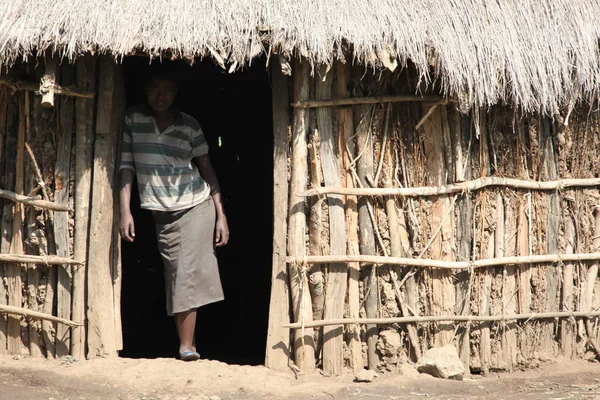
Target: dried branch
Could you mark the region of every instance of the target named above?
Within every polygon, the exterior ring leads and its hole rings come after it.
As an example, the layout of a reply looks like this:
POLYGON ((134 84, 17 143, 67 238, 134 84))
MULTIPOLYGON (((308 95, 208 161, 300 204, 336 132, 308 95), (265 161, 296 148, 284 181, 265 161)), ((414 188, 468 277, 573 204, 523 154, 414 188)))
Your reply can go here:
POLYGON ((299 193, 298 196, 305 197, 320 195, 333 194, 363 196, 401 196, 406 197, 429 196, 436 196, 462 192, 479 190, 486 187, 495 186, 505 187, 514 189, 535 190, 543 191, 560 190, 571 187, 591 187, 600 186, 600 178, 578 179, 562 179, 543 182, 499 177, 486 177, 473 180, 440 186, 419 187, 405 188, 345 188, 325 187, 312 189, 299 193))

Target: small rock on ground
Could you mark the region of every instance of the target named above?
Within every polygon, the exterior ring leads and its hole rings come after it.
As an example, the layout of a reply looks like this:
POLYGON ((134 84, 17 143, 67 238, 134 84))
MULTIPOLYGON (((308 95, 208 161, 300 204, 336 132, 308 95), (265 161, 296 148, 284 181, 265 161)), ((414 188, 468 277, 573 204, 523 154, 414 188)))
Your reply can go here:
POLYGON ((362 369, 361 370, 355 373, 355 381, 358 382, 371 382, 375 379, 374 378, 378 376, 376 372, 372 370, 368 370, 362 369))
POLYGON ((462 380, 465 372, 463 364, 458 355, 456 348, 452 344, 437 348, 433 348, 427 351, 417 363, 417 369, 419 372, 429 374, 435 377, 446 379, 453 379, 462 380))

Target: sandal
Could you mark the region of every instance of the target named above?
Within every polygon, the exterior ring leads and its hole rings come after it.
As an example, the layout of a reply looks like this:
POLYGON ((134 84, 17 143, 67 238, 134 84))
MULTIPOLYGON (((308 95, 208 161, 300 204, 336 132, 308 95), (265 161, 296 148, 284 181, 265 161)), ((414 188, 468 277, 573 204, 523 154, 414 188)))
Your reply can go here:
POLYGON ((195 361, 199 359, 200 359, 200 355, 196 351, 186 350, 188 351, 184 351, 179 355, 181 360, 184 361, 195 361))

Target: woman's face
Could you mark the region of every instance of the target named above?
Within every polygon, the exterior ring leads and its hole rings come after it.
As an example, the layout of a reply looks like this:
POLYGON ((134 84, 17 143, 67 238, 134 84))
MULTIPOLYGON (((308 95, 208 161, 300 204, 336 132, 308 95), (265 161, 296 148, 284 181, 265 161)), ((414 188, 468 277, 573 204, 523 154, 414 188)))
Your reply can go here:
POLYGON ((152 80, 151 80, 146 89, 147 102, 155 112, 163 112, 168 110, 174 102, 177 92, 177 88, 174 82, 169 79, 161 78, 157 78, 152 80))

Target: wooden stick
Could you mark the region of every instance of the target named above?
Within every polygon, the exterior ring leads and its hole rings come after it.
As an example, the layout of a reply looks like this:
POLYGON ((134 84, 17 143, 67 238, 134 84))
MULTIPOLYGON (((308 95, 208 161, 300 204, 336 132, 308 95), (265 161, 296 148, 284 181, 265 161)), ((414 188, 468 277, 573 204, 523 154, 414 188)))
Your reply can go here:
MULTIPOLYGON (((75 186, 74 240, 74 249, 73 254, 75 259, 87 259, 90 200, 90 189, 93 147, 93 125, 95 104, 93 100, 84 98, 76 101, 75 186)), ((73 330, 71 337, 72 341, 71 354, 75 359, 80 360, 85 358, 85 298, 86 270, 85 264, 73 271, 72 294, 72 318, 84 323, 81 327, 73 330)), ((78 86, 84 89, 94 89, 96 80, 96 58, 88 55, 77 59, 76 69, 77 81, 78 86)))
MULTIPOLYGON (((294 109, 293 127, 291 143, 291 173, 288 211, 289 213, 287 250, 290 255, 301 258, 306 254, 304 233, 306 229, 305 204, 304 199, 295 194, 307 187, 307 154, 308 112, 304 109, 294 109)), ((294 321, 300 321, 301 325, 312 322, 311 300, 308 286, 301 277, 295 264, 288 264, 288 272, 294 317, 294 321)), ((311 373, 315 368, 315 350, 312 327, 295 333, 294 342, 295 362, 302 371, 311 373)), ((294 69, 294 99, 297 101, 309 99, 310 73, 308 61, 296 58, 294 69)))
POLYGON ((288 101, 289 97, 287 73, 283 70, 284 62, 289 68, 289 76, 292 69, 280 53, 279 61, 272 57, 270 67, 271 73, 273 101, 273 129, 274 151, 273 155, 274 181, 274 191, 273 200, 274 208, 273 225, 274 229, 273 240, 273 256, 272 283, 269 318, 269 324, 265 365, 269 368, 276 369, 286 369, 291 358, 289 333, 278 326, 279 321, 290 320, 290 311, 287 267, 285 263, 286 249, 287 220, 288 198, 288 179, 287 175, 289 146, 288 137, 290 131, 288 101))
MULTIPOLYGON (((323 319, 325 296, 325 281, 323 272, 320 265, 312 265, 308 272, 308 280, 311 297, 313 317, 316 320, 323 319)), ((322 208, 323 202, 322 198, 313 198, 311 202, 311 206, 309 212, 309 234, 308 255, 322 255, 322 208)), ((319 187, 323 181, 320 157, 317 150, 320 139, 319 131, 314 129, 309 147, 310 171, 310 178, 312 187, 319 187)), ((316 338, 318 346, 323 346, 320 339, 321 331, 319 331, 316 338)), ((316 352, 319 353, 319 348, 316 352)))
MULTIPOLYGON (((0 185, 5 186, 7 178, 10 173, 5 166, 6 160, 10 158, 6 154, 14 154, 11 148, 11 138, 14 124, 10 124, 9 121, 15 118, 9 118, 11 107, 9 107, 9 98, 7 88, 0 88, 0 158, 3 158, 0 162, 0 185)), ((10 250, 8 241, 12 233, 12 227, 7 218, 12 219, 12 210, 10 206, 4 207, 4 200, 0 199, 0 254, 10 250)), ((7 350, 7 320, 5 315, 0 315, 0 354, 6 354, 7 350)), ((7 304, 8 296, 6 287, 3 283, 0 287, 0 304, 7 304)), ((0 274, 5 276, 5 265, 0 263, 0 274)))
POLYGON ((86 285, 87 289, 86 306, 88 359, 99 357, 117 357, 114 307, 107 305, 112 305, 114 300, 112 277, 112 263, 113 259, 112 248, 107 244, 111 243, 113 236, 113 212, 115 165, 113 161, 115 156, 117 124, 115 120, 117 113, 114 106, 116 76, 118 67, 111 56, 103 55, 100 59, 98 96, 97 100, 93 166, 91 189, 91 201, 89 217, 89 234, 86 285))
MULTIPOLYGON (((74 111, 74 99, 62 96, 59 101, 60 106, 59 113, 59 137, 57 145, 57 155, 54 173, 54 198, 56 203, 67 206, 69 202, 69 184, 71 173, 71 154, 74 135, 73 117, 74 111)), ((62 268, 57 268, 57 287, 56 316, 70 320, 72 304, 72 267, 63 264, 62 268)), ((69 215, 65 213, 54 214, 54 235, 56 246, 56 254, 61 257, 70 258, 71 254, 69 244, 69 215)), ((70 354, 71 346, 71 330, 67 329, 62 325, 58 325, 56 331, 56 353, 57 359, 70 354)), ((63 65, 62 70, 61 82, 70 84, 75 81, 75 68, 71 65, 63 65)))
MULTIPOLYGON (((36 82, 30 81, 25 81, 13 80, 4 78, 0 78, 0 86, 5 86, 9 88, 12 92, 19 91, 32 91, 41 93, 40 84, 36 82)), ((95 93, 91 92, 87 92, 70 87, 65 87, 55 84, 53 87, 54 93, 72 97, 92 99, 95 98, 95 93)), ((43 90, 49 90, 49 88, 43 90)))
POLYGON ((28 263, 41 264, 50 266, 63 264, 70 265, 82 265, 83 262, 68 258, 51 255, 43 256, 35 255, 17 254, 5 253, 0 255, 0 262, 28 263))
MULTIPOLYGON (((539 319, 562 318, 587 318, 600 316, 600 310, 593 312, 558 312, 536 313, 505 315, 483 316, 442 315, 438 316, 424 316, 381 318, 358 318, 354 319, 346 318, 334 320, 327 320, 315 321, 305 324, 305 328, 338 325, 361 324, 373 324, 382 325, 397 324, 420 323, 443 322, 470 322, 493 321, 532 320, 539 319)), ((300 323, 285 324, 283 328, 296 329, 302 328, 300 323)))
POLYGON ((42 96, 41 105, 44 107, 48 107, 50 108, 54 106, 54 97, 57 85, 56 82, 56 76, 58 60, 54 57, 52 57, 47 59, 45 68, 45 72, 41 79, 40 84, 39 91, 42 96))
MULTIPOLYGON (((540 178, 550 180, 558 178, 558 157, 554 145, 558 141, 553 132, 553 123, 549 117, 544 117, 539 141, 539 150, 541 159, 543 163, 542 168, 542 173, 540 178)), ((557 253, 559 248, 559 239, 562 234, 560 225, 561 209, 559 193, 549 193, 547 197, 547 212, 546 231, 547 253, 552 254, 557 253)), ((550 268, 546 267, 540 272, 544 275, 546 283, 546 304, 544 309, 549 312, 557 311, 559 306, 558 296, 560 285, 559 268, 550 268)), ((555 345, 555 325, 552 321, 541 327, 541 337, 539 345, 542 355, 550 357, 554 356, 553 346, 555 345)))
POLYGON ((593 187, 600 186, 600 178, 574 179, 562 179, 547 181, 535 181, 510 178, 496 177, 484 177, 469 181, 437 186, 402 188, 355 188, 325 187, 308 190, 297 195, 306 197, 320 195, 333 194, 363 196, 403 196, 407 197, 428 196, 434 196, 479 190, 483 188, 494 186, 516 189, 545 191, 560 190, 571 187, 593 187))
POLYGON ((405 95, 401 96, 384 96, 362 97, 317 100, 297 101, 291 104, 292 107, 297 108, 308 108, 325 107, 340 106, 359 105, 384 103, 405 102, 439 101, 442 97, 438 96, 418 96, 405 95))
POLYGON ((420 120, 416 125, 414 130, 418 130, 425 122, 431 115, 439 105, 447 104, 447 100, 444 99, 437 102, 430 106, 429 110, 427 112, 420 120))
MULTIPOLYGON (((405 256, 402 245, 402 228, 400 224, 396 207, 396 199, 393 197, 388 197, 385 202, 390 239, 390 251, 392 256, 397 257, 405 256)), ((397 300, 403 316, 405 317, 409 316, 407 307, 398 284, 398 275, 399 271, 391 267, 390 272, 390 276, 397 300)), ((421 351, 417 328, 412 324, 407 324, 408 336, 414 352, 414 356, 417 361, 421 358, 421 351)), ((391 153, 391 145, 386 148, 385 153, 387 161, 387 171, 385 171, 383 180, 385 187, 393 187, 393 161, 391 153)), ((384 138, 390 123, 389 119, 390 110, 388 109, 384 130, 384 138)))
POLYGON ((0 313, 8 314, 13 315, 19 315, 37 319, 47 320, 64 324, 72 327, 81 325, 81 323, 57 317, 43 313, 19 307, 12 306, 6 305, 0 305, 0 313))
MULTIPOLYGON (((527 237, 529 233, 524 211, 521 207, 521 201, 518 215, 515 215, 514 205, 507 198, 504 204, 502 196, 499 192, 497 201, 498 201, 496 214, 498 214, 497 229, 498 233, 500 226, 502 237, 497 237, 497 246, 496 257, 520 255, 529 255, 529 254, 521 252, 523 240, 527 237), (517 254, 516 249, 520 249, 517 254)), ((513 265, 505 265, 503 271, 503 283, 501 291, 502 295, 502 314, 515 314, 517 307, 517 301, 518 297, 516 294, 521 288, 522 279, 517 286, 517 268, 513 265)), ((517 343, 516 338, 517 330, 515 324, 511 323, 503 326, 502 333, 502 340, 503 358, 510 372, 517 363, 517 343)), ((519 308, 519 313, 524 314, 530 312, 530 309, 519 308)), ((527 269, 530 266, 526 264, 527 269)))
MULTIPOLYGON (((574 289, 573 284, 574 266, 572 262, 568 262, 563 266, 561 301, 561 309, 564 311, 570 311, 574 310, 573 292, 574 289)), ((561 321, 560 338, 561 349, 565 358, 569 359, 573 357, 574 345, 574 330, 577 326, 571 321, 567 319, 561 321)), ((571 214, 571 209, 565 200, 564 209, 565 209, 563 222, 564 226, 564 237, 566 241, 566 246, 565 250, 566 254, 572 254, 576 246, 575 241, 575 223, 571 214)))
POLYGON ((549 254, 543 255, 521 256, 481 259, 470 262, 466 261, 448 261, 428 259, 421 259, 394 257, 390 257, 367 255, 345 255, 310 256, 304 257, 286 257, 288 263, 299 263, 318 264, 359 262, 368 264, 389 265, 398 265, 418 267, 428 267, 444 269, 458 269, 479 268, 491 266, 499 266, 507 264, 513 264, 517 265, 524 264, 549 263, 561 263, 567 261, 581 261, 600 260, 600 252, 596 253, 564 254, 549 254))
MULTIPOLYGON (((336 151, 338 139, 333 129, 333 117, 331 108, 318 108, 316 112, 317 124, 320 135, 320 151, 324 181, 326 185, 341 186, 340 169, 340 152, 336 151)), ((347 279, 347 269, 345 265, 336 263, 330 263, 328 271, 328 278, 326 282, 324 319, 333 319, 343 317, 346 293, 347 279)), ((323 331, 323 374, 328 375, 340 375, 343 371, 343 330, 338 327, 325 327, 323 331)), ((329 226, 330 250, 332 254, 346 254, 346 237, 345 220, 343 199, 338 195, 329 195, 327 199, 329 214, 329 226)), ((323 66, 319 68, 319 75, 316 81, 315 96, 319 99, 330 97, 333 77, 333 73, 327 74, 327 67, 323 66)))
MULTIPOLYGON (((368 187, 368 178, 372 178, 374 172, 373 159, 372 134, 370 128, 371 107, 363 105, 356 108, 354 112, 356 141, 356 154, 352 157, 358 157, 358 161, 353 158, 352 162, 357 164, 357 186, 368 187)), ((368 211, 372 206, 373 199, 367 198, 361 198, 358 203, 359 219, 359 241, 361 254, 376 255, 375 237, 374 233, 375 229, 368 211)), ((378 314, 378 286, 376 270, 376 266, 371 266, 371 271, 365 274, 363 283, 365 312, 368 318, 375 318, 378 314)), ((366 331, 368 369, 376 370, 379 364, 379 357, 377 351, 377 345, 379 329, 376 325, 367 325, 366 331)))
MULTIPOLYGON (((20 195, 24 190, 24 173, 25 131, 26 118, 25 109, 25 96, 19 96, 19 117, 18 134, 15 163, 16 164, 15 185, 15 192, 20 195)), ((21 264, 10 263, 7 269, 7 278, 9 299, 8 304, 14 307, 22 307, 22 291, 21 264)), ((13 230, 11 241, 10 250, 18 255, 23 255, 23 211, 21 203, 17 203, 14 209, 13 230)), ((22 345, 20 323, 20 319, 13 316, 8 318, 8 354, 20 354, 22 345)))
MULTIPOLYGON (((26 166, 25 172, 27 177, 24 183, 25 192, 31 192, 33 188, 38 187, 42 188, 43 199, 47 201, 49 200, 45 186, 45 182, 32 150, 28 142, 34 140, 31 127, 31 107, 30 92, 24 92, 25 102, 25 149, 29 156, 30 162, 26 166)), ((40 270, 35 268, 34 264, 26 264, 27 269, 26 273, 27 279, 27 303, 30 310, 44 312, 43 305, 41 309, 38 307, 37 290, 40 284, 41 278, 40 270)), ((42 345, 42 335, 40 335, 40 328, 45 328, 44 337, 51 335, 48 322, 42 327, 39 321, 28 321, 29 341, 29 345, 30 355, 35 358, 43 358, 42 345)), ((34 209, 30 208, 25 211, 26 220, 25 221, 26 237, 29 238, 36 228, 38 212, 34 209)), ((54 254, 52 245, 53 235, 46 230, 48 247, 46 251, 50 254, 54 254)), ((39 250, 25 239, 25 253, 34 254, 39 250)), ((35 131, 39 132, 37 121, 39 120, 41 104, 34 106, 34 114, 39 118, 35 118, 36 127, 35 131)), ((52 224, 51 218, 46 218, 46 226, 51 228, 52 224)), ((51 269, 47 272, 54 272, 47 274, 49 281, 56 271, 51 269)), ((52 346, 50 346, 49 358, 53 358, 52 346)))
POLYGON ((62 205, 49 201, 38 199, 34 197, 31 197, 16 193, 8 190, 0 189, 0 197, 8 199, 18 203, 21 203, 34 206, 40 208, 56 211, 73 211, 70 207, 62 205))
MULTIPOLYGON (((339 146, 342 157, 344 173, 341 177, 345 187, 354 187, 351 165, 351 159, 355 153, 353 109, 348 107, 338 109, 338 119, 340 144, 339 146)), ((358 213, 357 198, 353 196, 346 196, 344 201, 345 207, 347 243, 347 254, 356 255, 360 254, 358 232, 358 213)), ((357 263, 349 263, 348 268, 348 317, 358 319, 360 311, 360 295, 359 291, 360 267, 357 263)), ((362 353, 362 346, 359 326, 353 326, 348 329, 349 339, 349 346, 351 353, 351 366, 355 374, 359 373, 364 367, 362 353)), ((344 63, 338 62, 337 67, 337 94, 341 99, 349 96, 348 87, 351 77, 351 67, 348 62, 344 63)))

